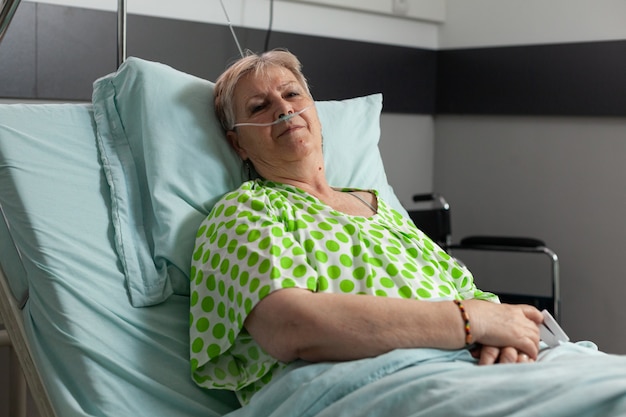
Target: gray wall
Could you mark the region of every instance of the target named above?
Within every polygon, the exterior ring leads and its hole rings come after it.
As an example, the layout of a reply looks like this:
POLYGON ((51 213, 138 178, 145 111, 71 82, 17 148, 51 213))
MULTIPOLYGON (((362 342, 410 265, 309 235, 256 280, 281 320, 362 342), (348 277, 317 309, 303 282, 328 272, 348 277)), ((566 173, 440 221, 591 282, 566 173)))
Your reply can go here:
MULTIPOLYGON (((563 326, 573 340, 594 340, 602 349, 613 352, 626 353, 626 336, 622 324, 626 316, 623 307, 623 297, 626 287, 622 266, 626 247, 626 223, 623 219, 626 207, 626 118, 507 117, 471 116, 441 116, 436 119, 435 172, 435 188, 446 195, 453 209, 454 232, 459 237, 471 234, 496 234, 540 237, 558 253, 561 261, 563 326)), ((495 275, 510 281, 533 281, 535 276, 510 268, 495 270, 495 275)), ((494 260, 487 257, 478 260, 474 269, 478 282, 492 287, 492 277, 480 275, 485 262, 494 260)))
MULTIPOLYGON (((528 106, 517 114, 495 109, 439 115, 435 119, 435 188, 447 196, 453 208, 453 226, 457 237, 477 233, 513 235, 531 235, 543 238, 559 255, 561 260, 563 327, 574 340, 594 340, 604 351, 626 353, 626 333, 623 328, 626 312, 621 306, 626 287, 622 271, 622 261, 626 247, 626 223, 623 219, 626 208, 626 121, 623 104, 607 111, 606 103, 624 100, 624 64, 602 54, 602 48, 587 48, 594 45, 623 48, 626 37, 626 3, 607 0, 588 2, 525 0, 502 2, 498 0, 447 0, 447 19, 440 32, 441 45, 448 51, 503 51, 508 54, 517 49, 523 55, 529 51, 548 50, 561 51, 583 45, 591 55, 568 60, 569 66, 558 73, 547 71, 551 58, 542 61, 520 60, 515 56, 507 68, 501 60, 493 61, 501 72, 505 68, 508 75, 498 77, 489 61, 476 54, 474 74, 486 73, 496 76, 495 85, 505 77, 512 90, 494 89, 488 84, 472 93, 479 97, 487 89, 498 98, 510 93, 506 110, 516 107, 515 75, 528 71, 518 79, 520 84, 529 82, 534 98, 522 97, 532 109, 545 108, 545 113, 526 113, 528 106), (570 87, 578 93, 550 89, 574 80, 580 85, 570 87), (554 103, 561 101, 560 109, 569 108, 576 117, 554 111, 554 103), (604 114, 621 114, 617 117, 589 117, 582 108, 595 115, 604 108, 604 114), (545 84, 546 79, 532 79, 542 74, 552 78, 553 84, 545 84), (611 75, 613 65, 621 66, 620 74, 611 75), (610 88, 608 101, 599 92, 610 88), (595 71, 604 72, 606 76, 594 76, 595 71)), ((524 275, 516 267, 494 271, 485 267, 486 259, 472 259, 478 282, 493 286, 494 276, 505 279, 505 286, 523 285, 541 272, 539 268, 524 275)))

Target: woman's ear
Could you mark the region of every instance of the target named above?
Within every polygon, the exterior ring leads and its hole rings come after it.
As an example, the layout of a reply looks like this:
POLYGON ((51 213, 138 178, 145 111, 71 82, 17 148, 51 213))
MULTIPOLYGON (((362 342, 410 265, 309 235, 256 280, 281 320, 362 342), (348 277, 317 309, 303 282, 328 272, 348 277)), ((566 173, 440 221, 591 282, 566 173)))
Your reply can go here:
POLYGON ((249 158, 247 158, 247 153, 239 144, 239 139, 238 135, 235 130, 231 130, 227 132, 226 131, 226 136, 231 146, 240 157, 244 161, 249 158))

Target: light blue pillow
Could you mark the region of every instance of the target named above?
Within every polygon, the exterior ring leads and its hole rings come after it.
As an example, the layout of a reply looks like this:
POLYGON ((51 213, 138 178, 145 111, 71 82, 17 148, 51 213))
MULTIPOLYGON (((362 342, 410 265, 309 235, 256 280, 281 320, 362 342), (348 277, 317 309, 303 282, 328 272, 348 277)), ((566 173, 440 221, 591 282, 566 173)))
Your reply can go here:
MULTIPOLYGON (((190 261, 197 229, 216 201, 225 193, 245 181, 241 162, 226 140, 213 110, 213 83, 176 70, 168 66, 131 57, 117 71, 94 82, 93 103, 102 161, 111 191, 116 245, 128 282, 128 290, 133 306, 145 306, 159 303, 173 293, 188 294, 190 261)), ((323 129, 327 175, 331 185, 374 188, 395 208, 405 212, 387 181, 377 145, 380 134, 379 122, 383 95, 375 95, 341 101, 316 102, 323 129)))
POLYGON ((112 195, 112 213, 117 247, 128 282, 128 292, 133 306, 144 306, 159 303, 173 293, 186 294, 188 286, 188 273, 195 235, 198 226, 219 197, 242 182, 243 175, 238 157, 227 144, 212 108, 212 83, 178 71, 161 64, 130 58, 116 72, 94 82, 93 103, 101 157, 112 195))
POLYGON ((380 135, 380 116, 384 99, 381 93, 339 101, 317 101, 316 106, 322 126, 326 174, 328 182, 334 186, 348 186, 367 189, 376 189, 382 198, 395 209, 408 216, 388 182, 383 163, 378 147, 380 135))

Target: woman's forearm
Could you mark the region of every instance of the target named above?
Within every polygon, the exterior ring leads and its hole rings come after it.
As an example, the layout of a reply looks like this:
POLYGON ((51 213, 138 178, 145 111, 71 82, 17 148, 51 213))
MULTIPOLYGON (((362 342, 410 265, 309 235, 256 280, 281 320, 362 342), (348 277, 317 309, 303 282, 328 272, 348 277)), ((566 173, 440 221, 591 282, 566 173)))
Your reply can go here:
POLYGON ((457 306, 451 302, 431 302, 359 295, 316 293, 301 289, 285 289, 271 294, 254 308, 245 323, 247 330, 266 351, 280 360, 287 362, 298 358, 310 361, 339 360, 348 360, 375 356, 399 348, 431 347, 435 348, 454 349, 463 347, 465 342, 464 322, 457 306))

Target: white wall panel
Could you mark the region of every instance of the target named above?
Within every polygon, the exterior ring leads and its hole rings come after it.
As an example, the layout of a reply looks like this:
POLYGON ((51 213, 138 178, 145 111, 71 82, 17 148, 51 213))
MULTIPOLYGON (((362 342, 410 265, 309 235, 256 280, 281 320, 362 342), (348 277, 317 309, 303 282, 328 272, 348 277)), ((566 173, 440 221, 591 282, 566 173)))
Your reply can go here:
POLYGON ((446 49, 455 48, 506 45, 556 43, 622 39, 626 39, 626 1, 622 0, 505 0, 447 0, 446 11, 446 21, 440 32, 440 47, 446 49))
POLYGON ((295 1, 311 3, 332 7, 336 7, 399 16, 410 19, 427 20, 437 22, 441 22, 445 20, 445 0, 282 0, 285 1, 295 1))

